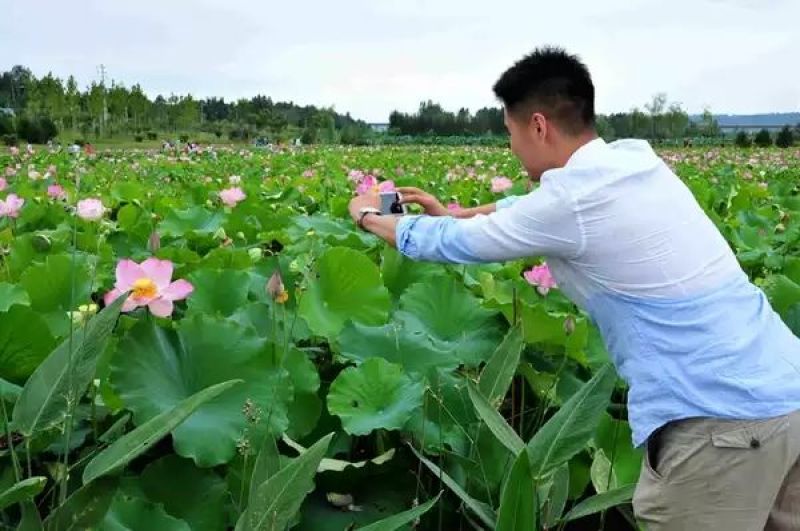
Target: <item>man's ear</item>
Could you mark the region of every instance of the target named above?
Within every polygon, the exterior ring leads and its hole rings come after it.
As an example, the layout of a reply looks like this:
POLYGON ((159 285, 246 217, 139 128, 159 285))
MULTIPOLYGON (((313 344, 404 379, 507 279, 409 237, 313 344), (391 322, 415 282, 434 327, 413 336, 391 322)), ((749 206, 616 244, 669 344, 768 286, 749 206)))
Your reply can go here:
POLYGON ((546 136, 548 124, 546 119, 544 115, 540 113, 534 112, 531 116, 529 124, 529 128, 534 135, 538 138, 542 139, 546 136))

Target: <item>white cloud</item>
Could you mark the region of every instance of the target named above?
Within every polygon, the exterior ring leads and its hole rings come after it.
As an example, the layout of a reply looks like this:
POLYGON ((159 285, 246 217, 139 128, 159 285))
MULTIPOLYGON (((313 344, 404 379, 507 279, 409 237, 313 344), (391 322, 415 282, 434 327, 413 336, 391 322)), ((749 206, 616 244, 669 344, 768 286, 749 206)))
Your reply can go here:
POLYGON ((289 2, 231 0, 104 2, 99 0, 67 3, 48 0, 0 0, 0 69, 23 63, 41 75, 51 70, 60 77, 74 74, 83 85, 97 78, 96 65, 104 63, 112 77, 128 85, 139 82, 150 95, 169 92, 235 98, 260 93, 295 102, 328 105, 370 121, 385 121, 393 108, 412 112, 422 99, 433 99, 452 109, 496 104, 490 89, 500 72, 538 44, 559 44, 580 55, 591 68, 597 89, 599 111, 609 112, 643 105, 654 93, 663 91, 695 113, 709 104, 715 112, 795 111, 800 105, 800 71, 793 67, 800 37, 795 27, 800 14, 800 3, 795 0, 627 0, 542 2, 534 0, 357 0, 289 2))

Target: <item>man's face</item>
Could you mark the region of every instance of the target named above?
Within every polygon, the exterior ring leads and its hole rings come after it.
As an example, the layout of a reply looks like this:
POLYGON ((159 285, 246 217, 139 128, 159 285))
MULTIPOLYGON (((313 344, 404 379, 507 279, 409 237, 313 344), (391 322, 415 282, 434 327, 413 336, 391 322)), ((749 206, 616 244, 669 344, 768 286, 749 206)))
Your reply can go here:
POLYGON ((551 147, 547 141, 548 123, 541 113, 532 113, 527 121, 515 114, 511 113, 506 109, 504 113, 505 124, 510 136, 511 152, 518 158, 531 179, 535 181, 539 180, 543 172, 553 167, 552 162, 551 147))

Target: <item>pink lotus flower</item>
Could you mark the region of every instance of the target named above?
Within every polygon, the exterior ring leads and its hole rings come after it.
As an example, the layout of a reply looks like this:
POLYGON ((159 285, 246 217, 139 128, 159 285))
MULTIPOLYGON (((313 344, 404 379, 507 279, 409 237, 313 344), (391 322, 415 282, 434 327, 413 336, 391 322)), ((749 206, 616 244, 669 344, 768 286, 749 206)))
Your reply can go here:
POLYGON ((387 180, 389 181, 384 181, 379 184, 378 189, 379 192, 394 192, 396 189, 394 182, 391 180, 387 180))
POLYGON ((374 176, 370 175, 365 175, 358 185, 356 191, 358 195, 363 195, 368 193, 372 191, 376 188, 377 184, 377 180, 374 176))
POLYGON ((66 199, 66 193, 62 186, 57 184, 53 184, 48 186, 47 190, 47 194, 51 199, 56 200, 66 199))
POLYGON ((12 177, 16 175, 16 170, 11 166, 7 166, 5 169, 5 176, 8 177, 12 177))
POLYGON ((365 176, 364 172, 360 170, 351 170, 348 174, 348 179, 354 182, 360 183, 364 178, 365 176))
POLYGON ((231 175, 228 179, 229 183, 232 185, 239 185, 241 182, 241 176, 237 175, 231 175))
POLYGON ((38 180, 42 178, 42 177, 41 173, 35 170, 29 170, 28 173, 28 177, 32 180, 38 180))
POLYGON ((9 194, 5 200, 0 200, 0 218, 3 217, 17 218, 19 216, 19 212, 25 201, 25 200, 19 197, 15 194, 9 194))
POLYGON ((308 178, 313 177, 314 175, 314 171, 313 169, 309 169, 305 171, 304 171, 302 175, 303 177, 308 178))
POLYGON ((453 202, 450 202, 447 206, 448 211, 452 212, 456 212, 460 211, 462 207, 461 206, 457 201, 453 202))
POLYGON ((51 176, 55 176, 57 173, 57 167, 53 164, 52 164, 48 166, 47 173, 51 175, 51 176))
POLYGON ((8 184, 5 178, 0 177, 0 191, 2 191, 6 189, 8 185, 8 184))
POLYGON ((178 301, 187 298, 194 290, 192 284, 185 280, 181 279, 171 282, 173 271, 172 261, 149 258, 139 264, 131 260, 123 260, 118 263, 116 269, 116 280, 115 287, 103 297, 107 306, 127 292, 131 292, 122 307, 122 312, 129 312, 138 307, 147 306, 152 313, 159 317, 169 317, 173 312, 174 308, 173 301, 178 301))
POLYGON ((246 198, 246 194, 238 187, 233 187, 231 188, 222 190, 219 193, 220 198, 224 205, 232 208, 236 206, 238 203, 246 198))
POLYGON ((396 189, 394 182, 392 180, 384 181, 379 183, 376 177, 372 175, 366 175, 362 181, 358 185, 356 190, 359 196, 369 193, 392 192, 396 189))
POLYGON ((84 220, 95 221, 102 218, 106 210, 100 199, 94 198, 88 198, 79 201, 77 204, 77 215, 84 220))
POLYGON ((557 285, 549 269, 548 265, 545 263, 541 265, 535 266, 530 270, 523 273, 525 280, 530 284, 537 287, 537 291, 543 296, 547 294, 551 288, 557 288, 557 285))
POLYGON ((10 149, 10 152, 11 156, 18 156, 19 154, 19 148, 15 146, 12 146, 8 149, 10 149))
POLYGON ((509 189, 513 186, 513 182, 509 178, 501 176, 497 176, 491 180, 491 191, 494 193, 501 193, 509 189))

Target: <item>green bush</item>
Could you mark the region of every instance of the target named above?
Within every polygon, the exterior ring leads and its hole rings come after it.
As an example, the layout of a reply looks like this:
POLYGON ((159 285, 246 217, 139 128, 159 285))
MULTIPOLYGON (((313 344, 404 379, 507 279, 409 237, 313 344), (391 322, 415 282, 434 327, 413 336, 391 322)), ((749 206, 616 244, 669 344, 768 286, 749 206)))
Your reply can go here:
POLYGON ((15 133, 15 130, 12 117, 9 115, 4 113, 0 113, 0 136, 4 135, 13 134, 15 133))
POLYGON ((23 117, 18 120, 17 129, 17 135, 24 140, 30 143, 37 144, 43 144, 54 138, 58 135, 58 130, 56 125, 53 120, 48 117, 34 118, 23 117))
POLYGON ((756 135, 754 139, 755 145, 759 147, 768 147, 772 146, 773 142, 772 143, 772 138, 769 133, 766 129, 761 129, 756 135))
POLYGON ((144 136, 138 134, 134 136, 134 138, 135 142, 139 143, 143 142, 144 138, 144 136))
POLYGON ((156 140, 158 136, 157 133, 156 133, 152 131, 149 131, 145 133, 148 140, 156 140))
POLYGON ((1 136, 3 144, 7 146, 16 146, 18 143, 18 139, 16 134, 10 133, 12 134, 5 134, 1 136))
POLYGON ((734 142, 737 147, 748 148, 752 146, 752 141, 749 135, 744 131, 739 131, 736 136, 734 142))
POLYGON ((189 135, 187 134, 183 134, 179 135, 179 141, 182 143, 187 143, 189 140, 189 135))
POLYGON ((794 137, 791 129, 786 125, 778 134, 775 142, 778 147, 783 148, 787 148, 791 147, 794 143, 794 137))

